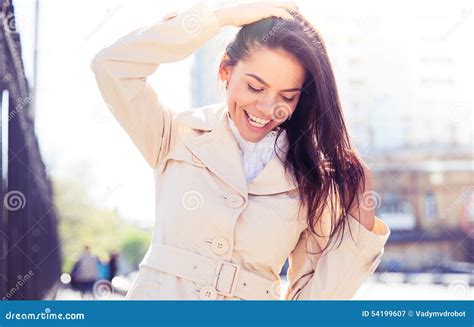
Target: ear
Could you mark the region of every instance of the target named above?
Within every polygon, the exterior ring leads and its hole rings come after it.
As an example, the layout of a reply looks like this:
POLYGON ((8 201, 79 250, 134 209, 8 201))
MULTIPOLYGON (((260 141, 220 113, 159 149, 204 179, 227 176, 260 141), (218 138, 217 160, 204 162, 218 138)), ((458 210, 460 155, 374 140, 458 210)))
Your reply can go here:
POLYGON ((233 66, 227 65, 226 66, 225 61, 227 61, 230 59, 226 53, 222 58, 219 67, 219 76, 221 81, 226 81, 230 80, 230 78, 232 71, 233 66))

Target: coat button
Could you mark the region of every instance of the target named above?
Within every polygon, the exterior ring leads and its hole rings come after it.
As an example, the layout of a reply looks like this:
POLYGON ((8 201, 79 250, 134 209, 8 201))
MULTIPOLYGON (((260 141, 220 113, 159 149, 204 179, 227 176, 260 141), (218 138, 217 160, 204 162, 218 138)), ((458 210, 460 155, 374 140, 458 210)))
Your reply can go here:
POLYGON ((229 248, 229 243, 225 238, 221 237, 216 237, 211 243, 211 248, 214 253, 218 255, 221 255, 226 254, 229 248))
POLYGON ((226 205, 232 208, 237 208, 243 205, 244 203, 244 199, 239 195, 231 195, 226 198, 226 205))
POLYGON ((201 288, 199 295, 201 300, 215 300, 217 297, 217 292, 215 288, 213 286, 209 285, 201 288))

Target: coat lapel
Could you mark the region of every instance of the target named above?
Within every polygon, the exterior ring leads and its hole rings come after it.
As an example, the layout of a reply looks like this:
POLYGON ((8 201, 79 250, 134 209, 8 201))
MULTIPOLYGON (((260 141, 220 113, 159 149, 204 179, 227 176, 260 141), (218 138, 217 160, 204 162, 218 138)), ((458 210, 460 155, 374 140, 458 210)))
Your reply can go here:
POLYGON ((233 187, 246 198, 248 194, 248 188, 241 160, 238 145, 228 125, 226 118, 227 110, 226 105, 218 113, 219 116, 213 129, 208 132, 195 137, 185 139, 185 144, 191 152, 201 160, 207 168, 224 181, 233 187))
POLYGON ((285 172, 283 162, 275 155, 267 164, 261 172, 249 183, 248 187, 248 191, 250 194, 261 195, 265 195, 285 192, 296 189, 297 185, 295 181, 289 176, 285 172))

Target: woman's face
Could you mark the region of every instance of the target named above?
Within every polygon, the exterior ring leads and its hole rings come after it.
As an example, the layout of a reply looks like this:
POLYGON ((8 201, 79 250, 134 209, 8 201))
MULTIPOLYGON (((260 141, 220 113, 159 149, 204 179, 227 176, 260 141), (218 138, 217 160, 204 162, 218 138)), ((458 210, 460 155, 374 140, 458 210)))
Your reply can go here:
POLYGON ((298 103, 305 78, 305 71, 303 66, 292 56, 283 50, 271 50, 263 48, 256 51, 246 60, 241 60, 233 67, 223 67, 220 71, 221 80, 228 81, 227 100, 229 112, 241 136, 247 141, 258 142, 269 132, 274 129, 288 119, 294 111, 298 103))

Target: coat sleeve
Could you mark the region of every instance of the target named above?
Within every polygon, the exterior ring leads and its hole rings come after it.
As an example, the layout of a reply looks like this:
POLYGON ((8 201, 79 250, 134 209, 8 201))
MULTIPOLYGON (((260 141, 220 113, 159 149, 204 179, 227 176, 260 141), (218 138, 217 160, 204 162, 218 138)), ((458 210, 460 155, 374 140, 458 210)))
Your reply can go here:
POLYGON ((206 3, 201 2, 180 13, 171 14, 154 24, 134 31, 118 40, 114 43, 98 52, 94 57, 91 63, 91 68, 94 72, 99 89, 109 109, 152 168, 156 167, 169 150, 176 137, 175 113, 162 103, 148 82, 147 77, 156 71, 160 64, 179 61, 190 55, 212 37, 219 33, 220 27, 216 16, 206 3))
MULTIPOLYGON (((368 276, 373 273, 379 264, 384 251, 384 246, 390 235, 390 228, 380 219, 376 216, 373 231, 368 230, 353 217, 349 215, 348 225, 344 229, 342 241, 335 237, 324 253, 315 255, 309 254, 320 251, 327 243, 327 238, 316 236, 307 229, 302 232, 296 246, 289 257, 289 268, 287 274, 288 288, 285 294, 285 300, 314 300, 351 299, 368 276)), ((324 227, 317 229, 319 235, 330 235, 323 232, 328 229, 324 227)))

